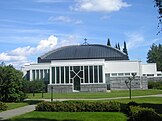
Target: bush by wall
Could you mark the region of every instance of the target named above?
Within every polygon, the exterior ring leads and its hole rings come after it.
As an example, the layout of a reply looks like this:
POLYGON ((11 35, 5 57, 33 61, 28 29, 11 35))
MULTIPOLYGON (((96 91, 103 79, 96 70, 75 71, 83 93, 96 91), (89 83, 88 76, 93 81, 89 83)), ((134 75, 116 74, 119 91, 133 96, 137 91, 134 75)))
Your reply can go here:
POLYGON ((65 102, 43 102, 39 103, 36 107, 36 111, 42 111, 59 112, 116 112, 120 111, 120 103, 114 102, 88 102, 80 101, 82 102, 72 101, 67 101, 65 102))
POLYGON ((148 88, 151 89, 161 89, 162 91, 162 81, 158 81, 156 82, 152 81, 148 81, 148 88))
POLYGON ((0 102, 0 111, 4 111, 8 109, 6 108, 8 108, 6 104, 2 102, 0 102))
POLYGON ((128 115, 130 115, 130 106, 138 106, 139 104, 134 101, 131 101, 126 104, 122 103, 121 104, 120 108, 121 112, 122 112, 128 115))
POLYGON ((162 117, 158 114, 156 113, 154 109, 150 108, 144 108, 137 106, 130 106, 130 115, 128 121, 162 121, 162 117))

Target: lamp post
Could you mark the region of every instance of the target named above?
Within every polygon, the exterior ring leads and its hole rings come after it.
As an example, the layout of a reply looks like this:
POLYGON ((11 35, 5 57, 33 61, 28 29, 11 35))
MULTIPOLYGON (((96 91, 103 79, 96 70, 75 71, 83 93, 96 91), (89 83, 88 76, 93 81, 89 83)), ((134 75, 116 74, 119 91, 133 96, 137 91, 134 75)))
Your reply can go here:
POLYGON ((51 102, 53 102, 53 87, 51 85, 51 102))
POLYGON ((128 80, 125 81, 126 85, 129 90, 129 96, 131 100, 131 93, 132 85, 131 84, 134 79, 135 79, 136 73, 131 73, 132 77, 128 77, 128 80))
POLYGON ((44 92, 42 89, 42 98, 44 98, 44 94, 43 96, 44 92))

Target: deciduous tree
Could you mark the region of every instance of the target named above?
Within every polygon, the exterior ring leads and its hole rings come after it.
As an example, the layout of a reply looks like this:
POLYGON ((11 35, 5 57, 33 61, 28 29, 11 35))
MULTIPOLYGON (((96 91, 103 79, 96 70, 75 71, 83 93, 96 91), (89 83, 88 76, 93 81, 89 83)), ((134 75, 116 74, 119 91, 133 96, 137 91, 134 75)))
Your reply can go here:
POLYGON ((23 74, 22 72, 17 70, 11 65, 7 66, 0 66, 0 101, 11 102, 20 101, 24 99, 25 97, 25 93, 23 91, 23 77, 22 79, 23 74))
POLYGON ((32 81, 25 81, 25 86, 26 84, 25 91, 25 92, 29 93, 33 93, 33 97, 35 94, 36 93, 40 92, 45 91, 45 84, 43 80, 34 80, 32 81))
POLYGON ((158 71, 162 71, 162 45, 161 44, 157 45, 153 44, 147 54, 147 62, 150 63, 156 63, 157 65, 157 69, 158 71))

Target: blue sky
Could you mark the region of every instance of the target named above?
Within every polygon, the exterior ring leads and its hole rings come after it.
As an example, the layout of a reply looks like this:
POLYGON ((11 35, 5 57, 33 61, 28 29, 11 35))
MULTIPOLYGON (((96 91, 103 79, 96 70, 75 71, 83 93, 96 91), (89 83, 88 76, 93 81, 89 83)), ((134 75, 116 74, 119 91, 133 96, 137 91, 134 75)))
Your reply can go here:
POLYGON ((154 6, 153 0, 1 0, 0 3, 0 62, 4 61, 7 64, 13 64, 17 69, 21 66, 26 63, 32 63, 37 61, 37 57, 51 50, 62 46, 74 44, 80 44, 84 43, 84 38, 87 38, 87 42, 90 44, 106 44, 108 38, 110 38, 111 44, 114 47, 116 43, 120 43, 121 49, 124 41, 126 41, 128 50, 129 56, 131 60, 141 60, 144 64, 146 61, 147 53, 153 43, 157 44, 162 43, 162 38, 161 34, 157 35, 155 34, 158 32, 157 25, 158 21, 157 16, 158 16, 156 8, 154 6))

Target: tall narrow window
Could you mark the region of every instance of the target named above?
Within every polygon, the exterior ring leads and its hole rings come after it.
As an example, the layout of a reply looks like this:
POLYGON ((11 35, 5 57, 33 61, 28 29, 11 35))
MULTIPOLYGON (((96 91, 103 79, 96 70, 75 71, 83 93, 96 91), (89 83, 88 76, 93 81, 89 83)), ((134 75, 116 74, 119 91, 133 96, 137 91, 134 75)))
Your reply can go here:
POLYGON ((48 83, 50 79, 50 69, 48 69, 48 83))
POLYGON ((89 66, 90 76, 90 83, 93 83, 93 66, 89 66))
POLYGON ((39 80, 39 70, 36 70, 36 71, 37 78, 35 79, 39 80))
POLYGON ((99 82, 102 83, 103 81, 103 73, 102 66, 99 66, 99 82))
POLYGON ((45 69, 44 72, 44 81, 48 81, 48 76, 47 69, 45 69))
POLYGON ((88 83, 88 66, 84 66, 84 74, 85 78, 84 76, 85 82, 86 83, 88 83))
POLYGON ((66 83, 69 83, 69 67, 67 65, 65 68, 65 71, 66 83))
POLYGON ((61 83, 64 83, 64 67, 61 67, 61 83))
POLYGON ((40 73, 40 79, 43 80, 44 80, 43 77, 43 70, 41 68, 40 73))
POLYGON ((35 80, 35 70, 32 70, 32 79, 35 80))
POLYGON ((55 67, 52 67, 52 84, 55 84, 55 67))
POLYGON ((98 83, 98 73, 97 66, 94 66, 94 82, 97 83, 98 83))
POLYGON ((60 81, 59 82, 60 78, 59 74, 60 76, 59 71, 59 67, 56 67, 56 81, 58 85, 60 81))

